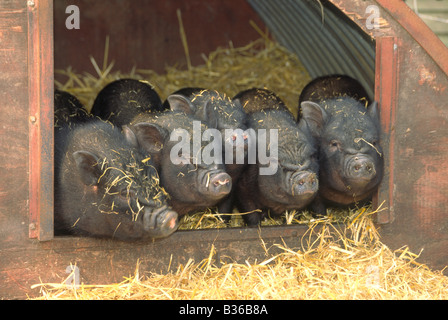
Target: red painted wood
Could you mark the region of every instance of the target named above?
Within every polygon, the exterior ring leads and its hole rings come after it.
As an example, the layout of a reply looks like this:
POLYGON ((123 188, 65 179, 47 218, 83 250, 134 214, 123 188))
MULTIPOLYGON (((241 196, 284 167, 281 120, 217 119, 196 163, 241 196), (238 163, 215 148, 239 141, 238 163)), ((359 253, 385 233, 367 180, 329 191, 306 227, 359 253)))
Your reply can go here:
POLYGON ((27 53, 27 11, 25 2, 13 1, 0 1, 0 131, 0 175, 1 179, 0 190, 0 250, 12 246, 16 246, 28 237, 28 205, 29 201, 28 186, 28 149, 29 145, 28 132, 28 76, 27 53))
POLYGON ((379 103, 380 109, 380 120, 382 132, 382 145, 387 147, 383 149, 385 160, 385 171, 378 198, 386 201, 385 206, 388 210, 377 213, 377 221, 380 223, 391 223, 394 219, 394 197, 393 192, 394 188, 395 134, 394 126, 398 91, 398 54, 399 46, 396 37, 383 37, 376 40, 376 59, 375 82, 375 100, 379 103))
POLYGON ((49 240, 53 238, 53 160, 53 147, 54 143, 53 134, 53 103, 54 99, 53 76, 53 0, 35 0, 28 3, 28 25, 29 89, 29 150, 30 158, 29 167, 30 177, 29 196, 30 200, 29 205, 29 237, 41 240, 49 240))

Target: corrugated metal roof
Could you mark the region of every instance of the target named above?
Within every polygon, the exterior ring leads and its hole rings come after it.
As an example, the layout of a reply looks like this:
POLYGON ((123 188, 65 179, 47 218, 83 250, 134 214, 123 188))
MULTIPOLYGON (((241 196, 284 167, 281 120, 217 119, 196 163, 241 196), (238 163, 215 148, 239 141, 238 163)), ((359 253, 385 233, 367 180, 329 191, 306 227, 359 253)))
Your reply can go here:
POLYGON ((348 75, 357 79, 363 84, 372 99, 374 95, 375 60, 375 42, 346 16, 326 0, 324 4, 314 0, 247 0, 263 20, 277 41, 296 54, 302 62, 312 78, 319 76, 338 73, 348 75))

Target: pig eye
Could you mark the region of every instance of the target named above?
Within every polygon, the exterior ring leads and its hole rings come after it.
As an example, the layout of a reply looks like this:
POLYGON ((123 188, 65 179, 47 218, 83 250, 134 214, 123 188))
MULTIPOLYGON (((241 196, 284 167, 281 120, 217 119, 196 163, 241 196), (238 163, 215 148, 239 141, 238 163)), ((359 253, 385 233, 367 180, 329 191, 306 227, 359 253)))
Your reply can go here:
POLYGON ((129 199, 135 199, 136 197, 136 191, 132 189, 124 189, 120 191, 120 197, 126 200, 129 199))
POLYGON ((337 148, 341 147, 340 146, 340 142, 336 140, 331 140, 330 143, 330 147, 337 148))

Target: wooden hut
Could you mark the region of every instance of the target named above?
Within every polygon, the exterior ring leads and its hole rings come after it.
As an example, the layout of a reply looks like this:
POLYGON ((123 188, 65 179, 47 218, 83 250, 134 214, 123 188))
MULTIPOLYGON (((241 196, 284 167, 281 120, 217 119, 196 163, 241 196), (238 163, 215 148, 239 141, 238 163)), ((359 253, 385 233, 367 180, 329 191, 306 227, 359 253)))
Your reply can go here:
POLYGON ((237 47, 257 38, 256 32, 248 29, 248 20, 254 20, 259 25, 268 27, 276 39, 298 55, 312 76, 335 71, 355 75, 370 89, 373 96, 379 102, 386 173, 374 201, 388 207, 376 217, 383 240, 393 248, 409 245, 416 253, 423 249, 420 259, 436 269, 448 265, 448 92, 448 49, 403 1, 395 0, 264 1, 244 0, 221 1, 141 0, 76 1, 56 0, 8 0, 0 2, 0 230, 0 298, 15 298, 35 294, 29 287, 38 282, 59 282, 66 277, 66 266, 77 263, 84 283, 117 282, 134 271, 138 259, 141 269, 162 272, 170 265, 184 263, 190 258, 201 259, 207 257, 213 244, 219 254, 242 260, 257 257, 264 253, 260 243, 260 236, 267 244, 284 241, 293 244, 306 230, 306 226, 291 226, 250 229, 180 231, 166 239, 154 242, 125 243, 116 241, 73 237, 55 237, 53 231, 53 111, 54 67, 63 68, 70 64, 79 71, 89 69, 79 56, 102 55, 105 36, 110 35, 115 38, 112 48, 117 68, 127 69, 135 65, 160 71, 164 65, 184 62, 184 53, 178 34, 176 11, 181 10, 185 28, 191 34, 189 46, 193 64, 201 63, 201 53, 209 52, 232 41, 237 47), (65 8, 73 4, 79 7, 80 29, 68 29, 65 23, 69 15, 65 8))

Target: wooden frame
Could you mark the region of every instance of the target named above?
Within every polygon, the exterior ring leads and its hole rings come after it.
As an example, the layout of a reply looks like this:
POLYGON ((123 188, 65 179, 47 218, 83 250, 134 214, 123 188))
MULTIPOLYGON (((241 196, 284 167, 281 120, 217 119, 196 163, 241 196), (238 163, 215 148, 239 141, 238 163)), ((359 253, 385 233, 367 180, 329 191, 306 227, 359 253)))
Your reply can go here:
POLYGON ((27 2, 28 12, 28 32, 29 90, 29 116, 30 174, 29 209, 30 213, 29 230, 29 238, 37 238, 42 241, 53 239, 53 200, 54 190, 53 185, 54 163, 53 159, 54 131, 53 127, 54 117, 54 102, 53 39, 53 0, 33 0, 27 2))
POLYGON ((376 39, 375 99, 381 107, 380 118, 381 126, 382 130, 381 143, 389 148, 383 154, 385 158, 385 171, 383 179, 383 185, 379 190, 375 201, 378 206, 380 200, 386 200, 385 206, 389 209, 388 210, 377 213, 377 222, 381 224, 393 222, 394 218, 394 199, 393 195, 394 169, 394 161, 395 131, 392 129, 395 122, 395 113, 397 100, 398 72, 398 52, 399 48, 397 38, 393 37, 384 37, 376 39))

